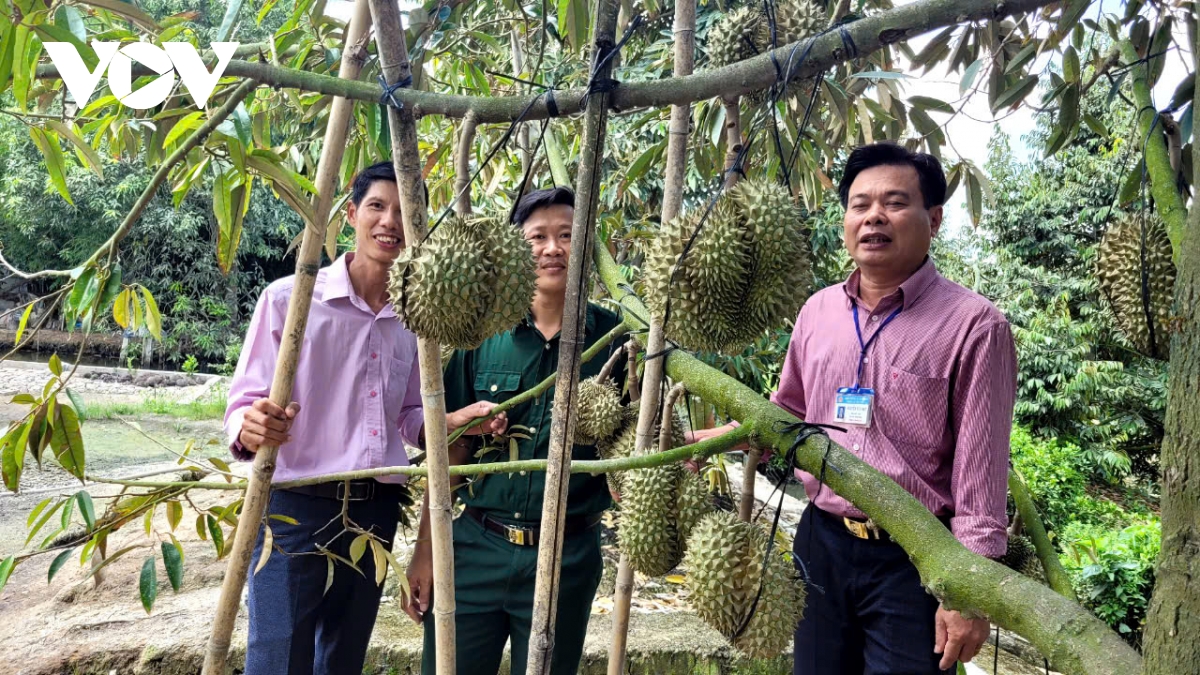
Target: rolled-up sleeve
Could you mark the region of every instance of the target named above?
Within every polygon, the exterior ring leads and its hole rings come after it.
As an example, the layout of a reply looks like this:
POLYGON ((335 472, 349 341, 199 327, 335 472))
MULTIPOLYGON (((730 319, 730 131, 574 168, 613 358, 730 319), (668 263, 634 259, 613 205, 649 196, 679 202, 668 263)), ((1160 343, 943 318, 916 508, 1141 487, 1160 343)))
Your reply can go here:
POLYGON ((269 396, 280 343, 280 338, 284 316, 278 313, 274 306, 272 289, 268 287, 260 296, 248 329, 235 372, 231 380, 224 420, 224 428, 231 452, 235 459, 242 461, 253 460, 254 454, 242 448, 238 439, 245 411, 255 400, 269 396))
POLYGON ((954 501, 954 515, 951 521, 952 532, 970 551, 995 559, 1005 553, 1007 544, 1006 523, 1007 478, 1010 450, 1009 446, 1017 378, 1016 351, 1010 326, 1002 321, 982 326, 969 336, 958 365, 952 400, 955 447, 950 490, 954 501))

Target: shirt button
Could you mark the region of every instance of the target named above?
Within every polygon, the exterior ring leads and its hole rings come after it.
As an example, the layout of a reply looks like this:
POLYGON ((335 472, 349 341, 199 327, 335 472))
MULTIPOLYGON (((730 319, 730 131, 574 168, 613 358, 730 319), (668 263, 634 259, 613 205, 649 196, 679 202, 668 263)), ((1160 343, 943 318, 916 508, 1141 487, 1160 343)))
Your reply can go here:
POLYGON ((548 342, 544 347, 545 350, 549 350, 551 346, 548 342))
POLYGON ((377 392, 373 390, 371 390, 369 395, 373 398, 377 396, 377 392))
POLYGON ((875 322, 879 320, 879 316, 877 315, 875 315, 871 317, 871 321, 875 322))
POLYGON ((378 429, 374 429, 371 431, 371 435, 374 436, 378 436, 379 432, 379 430, 378 429))
POLYGON ((377 353, 373 352, 370 354, 370 358, 373 359, 377 359, 377 353))
POLYGON ((523 470, 519 472, 519 475, 524 476, 525 476, 527 472, 523 470))
POLYGON ((517 512, 514 513, 514 518, 518 519, 521 517, 521 513, 517 512))
POLYGON ((861 447, 859 443, 858 445, 857 443, 853 445, 853 450, 858 451, 862 448, 861 447))
POLYGON ((495 392, 497 391, 498 387, 498 386, 494 384, 490 387, 490 391, 495 392))
POLYGON ((531 433, 535 433, 537 432, 537 428, 535 427, 531 427, 530 430, 531 433))

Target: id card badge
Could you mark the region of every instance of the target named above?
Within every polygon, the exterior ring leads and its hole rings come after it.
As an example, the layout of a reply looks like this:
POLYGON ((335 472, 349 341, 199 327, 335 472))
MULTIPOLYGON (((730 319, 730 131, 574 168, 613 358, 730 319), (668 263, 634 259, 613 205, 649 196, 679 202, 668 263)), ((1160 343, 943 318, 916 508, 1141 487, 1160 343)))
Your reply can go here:
POLYGON ((835 398, 834 415, 834 422, 855 426, 869 427, 871 423, 874 395, 874 390, 869 388, 841 387, 837 391, 835 398))

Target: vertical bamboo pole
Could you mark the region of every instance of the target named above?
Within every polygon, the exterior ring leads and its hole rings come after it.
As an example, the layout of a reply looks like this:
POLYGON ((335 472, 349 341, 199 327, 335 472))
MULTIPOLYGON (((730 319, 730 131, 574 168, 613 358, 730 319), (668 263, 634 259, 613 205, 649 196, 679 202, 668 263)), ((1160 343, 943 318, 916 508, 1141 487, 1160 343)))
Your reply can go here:
POLYGON ((743 479, 742 483, 739 510, 739 518, 745 522, 751 522, 753 515, 753 508, 755 503, 754 490, 757 474, 756 470, 762 455, 762 449, 753 446, 746 454, 746 460, 743 467, 743 479))
POLYGON ((455 156, 455 181, 454 185, 455 203, 455 213, 460 216, 469 216, 472 212, 470 188, 470 161, 477 128, 477 121, 473 111, 468 111, 463 119, 455 156))
MULTIPOLYGON (((664 328, 660 319, 652 318, 646 342, 646 355, 659 357, 645 360, 634 454, 646 452, 653 442, 653 430, 659 407, 665 357, 661 355, 665 347, 664 328)), ((661 222, 665 224, 679 215, 682 205, 691 112, 690 104, 671 106, 661 222)), ((617 583, 614 593, 614 616, 607 671, 608 675, 622 675, 625 670, 629 616, 633 587, 633 570, 623 552, 618 565, 617 583)), ((674 77, 690 75, 694 68, 696 0, 676 0, 673 28, 674 38, 674 77)))
MULTIPOLYGON (((597 90, 588 97, 585 109, 572 233, 572 253, 568 265, 568 277, 560 340, 559 359, 541 520, 537 570, 527 672, 531 675, 549 675, 552 659, 567 493, 574 425, 573 404, 579 375, 580 357, 587 304, 585 281, 591 259, 600 184, 610 93, 597 90)), ((612 77, 612 59, 600 64, 605 55, 614 48, 618 3, 614 0, 597 0, 593 17, 592 82, 602 82, 612 77)))
POLYGON ((743 143, 740 120, 740 97, 735 96, 731 99, 723 99, 723 105, 725 112, 726 148, 724 187, 727 189, 735 185, 739 178, 739 173, 730 171, 736 162, 737 157, 741 151, 743 143))
MULTIPOLYGON (((291 295, 269 399, 283 408, 291 399, 300 349, 302 345, 334 193, 336 189, 354 102, 340 97, 332 102, 316 179, 317 199, 313 222, 306 226, 297 258, 294 288, 291 295)), ((203 675, 222 675, 224 671, 242 590, 246 582, 250 561, 258 534, 258 524, 265 514, 278 452, 278 447, 262 446, 255 456, 235 537, 213 622, 202 671, 203 675)), ((370 24, 366 0, 356 0, 353 15, 347 29, 346 46, 353 47, 366 33, 370 24)), ((366 58, 366 49, 350 48, 344 51, 338 75, 343 79, 356 79, 366 58)))
MULTIPOLYGON (((418 348, 426 450, 429 469, 428 484, 431 548, 434 577, 433 614, 436 639, 436 675, 455 675, 455 610, 450 476, 440 347, 437 341, 418 337, 418 348)), ((410 106, 388 108, 393 158, 399 188, 405 238, 408 245, 416 245, 427 234, 427 215, 414 112, 410 106)), ((390 86, 413 75, 408 55, 398 4, 393 0, 369 0, 371 13, 376 27, 376 44, 383 78, 390 86)))

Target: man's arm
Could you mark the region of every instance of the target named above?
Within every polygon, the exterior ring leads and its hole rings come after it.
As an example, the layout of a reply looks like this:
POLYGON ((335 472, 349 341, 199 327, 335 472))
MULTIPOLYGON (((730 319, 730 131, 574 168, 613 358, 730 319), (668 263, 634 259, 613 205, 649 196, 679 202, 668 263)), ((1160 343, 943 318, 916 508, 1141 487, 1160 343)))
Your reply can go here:
MULTIPOLYGON (((424 615, 432 601, 433 580, 431 540, 429 517, 429 493, 427 488, 422 503, 416 543, 406 573, 410 589, 410 596, 404 606, 405 612, 419 625, 422 621, 424 615)), ((471 444, 465 436, 449 446, 449 462, 451 466, 466 464, 470 459, 471 444)), ((463 476, 450 476, 452 502, 456 487, 464 481, 463 476)))
POLYGON ((250 461, 260 445, 270 443, 277 446, 288 441, 287 431, 300 407, 294 402, 285 410, 268 400, 279 349, 279 343, 284 317, 276 308, 272 291, 268 286, 260 296, 250 323, 234 375, 231 380, 224 422, 224 428, 231 452, 236 460, 250 461))
MULTIPOLYGON (((955 511, 950 523, 953 533, 969 550, 993 559, 1004 555, 1007 546, 1006 510, 1009 445, 1017 377, 1015 346, 1009 324, 999 321, 976 330, 970 337, 959 361, 951 403, 952 423, 956 441, 952 468, 951 489, 955 511)), ((935 618, 935 652, 942 655, 940 668, 952 668, 955 661, 970 662, 990 633, 990 623, 985 619, 966 619, 959 612, 940 607, 935 618)))

